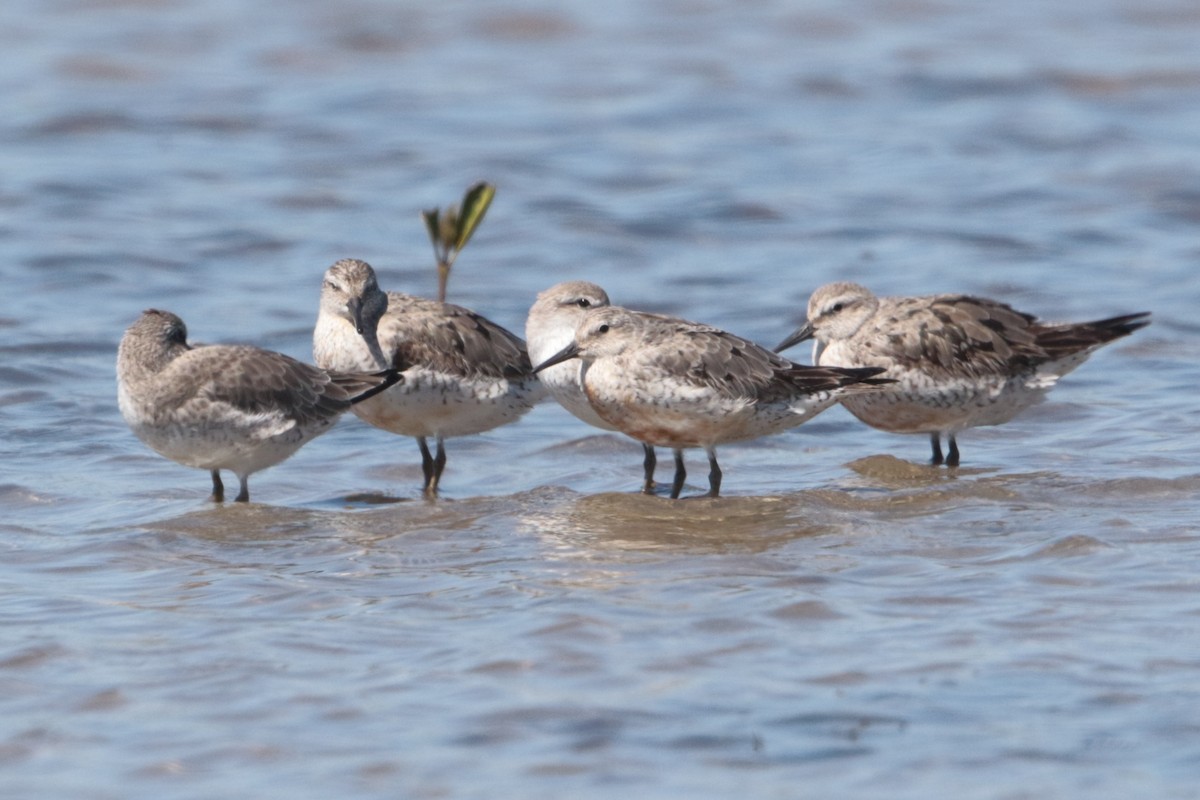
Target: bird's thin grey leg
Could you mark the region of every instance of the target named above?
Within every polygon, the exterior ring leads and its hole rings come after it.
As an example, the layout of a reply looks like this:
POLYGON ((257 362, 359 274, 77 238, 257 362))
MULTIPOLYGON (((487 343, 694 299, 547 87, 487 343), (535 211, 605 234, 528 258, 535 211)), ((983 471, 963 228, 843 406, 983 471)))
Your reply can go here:
POLYGON ((930 439, 932 447, 932 452, 931 465, 938 466, 943 463, 944 459, 940 441, 940 434, 936 432, 930 434, 930 439))
POLYGON ((436 485, 434 459, 430 451, 425 437, 417 437, 418 443, 422 457, 422 467, 424 478, 423 490, 427 494, 431 494, 436 493, 436 485))
POLYGON ((718 497, 722 480, 722 472, 718 464, 715 449, 712 447, 705 448, 708 457, 710 466, 709 478, 710 488, 708 496, 713 497, 718 497))
POLYGON ((654 474, 656 466, 656 454, 653 446, 648 444, 643 443, 644 455, 644 478, 643 493, 648 494, 653 494, 655 484, 654 481, 654 474))
POLYGON ((954 434, 948 434, 949 451, 945 463, 949 467, 957 467, 960 462, 960 455, 954 434))
POLYGON ((683 451, 680 449, 674 449, 675 470, 670 497, 672 499, 678 499, 684 484, 686 476, 686 472, 683 459, 683 451))
POLYGON ((249 502, 248 475, 239 475, 240 490, 239 493, 235 499, 235 502, 249 502))
POLYGON ((213 491, 210 499, 214 502, 220 503, 224 501, 224 488, 223 483, 220 477, 219 470, 213 469, 211 472, 213 491))
POLYGON ((434 461, 434 470, 431 491, 436 494, 439 483, 446 464, 446 457, 443 437, 439 435, 436 442, 436 455, 434 461))

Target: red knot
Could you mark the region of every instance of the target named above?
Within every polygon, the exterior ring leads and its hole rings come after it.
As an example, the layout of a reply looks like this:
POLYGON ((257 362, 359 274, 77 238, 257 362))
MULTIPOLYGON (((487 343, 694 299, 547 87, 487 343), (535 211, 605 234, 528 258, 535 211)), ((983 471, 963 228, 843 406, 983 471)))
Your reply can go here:
POLYGON ((709 460, 709 496, 718 497, 722 479, 715 448, 719 444, 748 440, 794 428, 836 402, 844 393, 875 388, 873 376, 883 371, 879 368, 852 369, 800 366, 747 340, 708 325, 611 306, 588 311, 570 344, 535 368, 538 372, 576 357, 585 362, 581 380, 589 403, 600 418, 635 440, 673 449, 676 469, 670 496, 678 498, 686 476, 682 451, 686 448, 704 448, 709 460))
POLYGON ((395 368, 405 379, 394 388, 354 407, 354 413, 375 427, 417 439, 422 457, 425 494, 435 496, 446 461, 443 439, 480 433, 517 420, 544 396, 544 389, 534 374, 522 339, 467 308, 399 293, 380 291, 373 268, 364 261, 344 258, 326 270, 314 334, 314 359, 319 366, 332 369, 353 370, 395 368), (430 452, 427 438, 436 439, 436 456, 430 452))
POLYGON ((335 372, 313 367, 282 354, 246 345, 189 346, 184 322, 174 314, 154 309, 145 311, 124 334, 119 347, 117 367, 119 407, 124 418, 137 437, 161 455, 186 466, 210 470, 215 502, 225 499, 220 469, 231 470, 241 482, 237 501, 249 501, 248 479, 251 474, 284 461, 310 440, 330 429, 341 413, 401 380, 397 372, 335 372))
POLYGON ((996 300, 953 294, 913 297, 877 297, 858 283, 836 282, 817 289, 808 300, 807 322, 777 347, 777 352, 809 338, 815 339, 813 361, 817 364, 885 368, 884 376, 897 381, 885 391, 843 399, 843 406, 866 424, 890 432, 929 435, 932 447, 932 463, 956 467, 961 459, 955 436, 969 427, 1004 424, 1026 408, 1040 401, 1059 379, 1083 363, 1093 351, 1150 323, 1148 311, 1084 323, 1050 325, 996 300), (949 453, 943 456, 941 437, 948 439, 949 453))

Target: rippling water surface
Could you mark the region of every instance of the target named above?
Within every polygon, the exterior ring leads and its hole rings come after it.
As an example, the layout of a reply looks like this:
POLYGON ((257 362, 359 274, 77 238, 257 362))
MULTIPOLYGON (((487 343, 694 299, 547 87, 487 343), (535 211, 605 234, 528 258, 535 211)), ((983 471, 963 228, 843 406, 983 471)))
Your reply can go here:
POLYGON ((0 9, 0 426, 4 468, 0 481, 0 791, 6 798, 397 797, 1195 797, 1200 770, 1200 424, 1195 390, 1200 381, 1200 15, 1189 2, 710 2, 420 3, 359 0, 250 5, 229 0, 13 0, 0 9), (367 258, 388 287, 430 294, 435 272, 417 211, 451 201, 481 177, 499 185, 496 203, 452 276, 451 297, 518 331, 536 292, 567 276, 599 281, 621 303, 705 320, 771 345, 794 327, 814 286, 848 276, 887 294, 960 290, 997 296, 1044 317, 1077 320, 1151 309, 1155 324, 1099 353, 1040 406, 1007 426, 966 434, 958 473, 926 468, 927 442, 868 430, 837 408, 789 435, 721 450, 727 497, 676 502, 639 495, 640 449, 545 405, 511 427, 451 443, 442 501, 420 500, 416 445, 350 420, 254 481, 254 505, 208 505, 208 477, 157 458, 132 437, 116 411, 113 365, 119 334, 148 305, 179 312, 198 341, 249 341, 307 359, 322 270, 340 256, 367 258))

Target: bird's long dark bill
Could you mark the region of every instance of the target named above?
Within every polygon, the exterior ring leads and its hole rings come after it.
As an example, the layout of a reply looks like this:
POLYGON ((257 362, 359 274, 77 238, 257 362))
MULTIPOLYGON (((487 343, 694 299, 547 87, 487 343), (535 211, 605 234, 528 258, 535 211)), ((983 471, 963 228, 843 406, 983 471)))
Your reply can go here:
POLYGON ((547 368, 579 356, 579 349, 576 343, 572 342, 564 348, 538 365, 533 370, 534 375, 547 368))
POLYGON ((350 313, 355 325, 356 331, 361 335, 364 331, 364 326, 362 316, 363 309, 361 301, 356 298, 351 298, 347 304, 347 309, 350 313))
POLYGON ((382 382, 375 386, 368 389, 355 397, 351 398, 350 403, 353 405, 375 396, 394 385, 403 381, 404 377, 398 370, 390 369, 369 374, 373 377, 381 378, 382 382))
POLYGON ((801 342, 811 339, 815 333, 811 323, 806 323, 794 332, 774 348, 774 352, 781 352, 801 342))

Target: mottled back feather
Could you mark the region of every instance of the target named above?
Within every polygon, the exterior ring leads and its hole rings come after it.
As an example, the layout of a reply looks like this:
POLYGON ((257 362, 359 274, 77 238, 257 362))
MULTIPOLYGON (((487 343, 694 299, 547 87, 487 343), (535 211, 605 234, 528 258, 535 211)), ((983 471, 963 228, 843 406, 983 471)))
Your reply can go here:
POLYGON ((388 292, 388 312, 379 323, 378 334, 380 346, 385 354, 390 354, 393 368, 403 370, 415 365, 452 375, 513 379, 531 379, 532 367, 523 340, 477 313, 462 307, 395 292, 388 292))
POLYGON ((1003 302, 963 295, 933 297, 891 298, 885 300, 863 333, 873 353, 895 362, 900 367, 920 370, 938 379, 1012 375, 1085 351, 1130 333, 1148 323, 1147 314, 1133 314, 1095 322, 1057 325, 1040 323, 1033 315, 1020 312, 1003 302))
POLYGON ((228 405, 248 414, 282 413, 302 426, 333 417, 347 410, 353 403, 394 383, 396 374, 330 373, 282 354, 247 346, 206 346, 192 349, 178 359, 176 368, 187 371, 192 377, 192 386, 201 385, 204 399, 228 405))
POLYGON ((1052 356, 1038 343, 1035 318, 1000 302, 962 295, 930 298, 896 298, 893 302, 882 305, 864 333, 872 351, 904 368, 918 369, 938 378, 1008 374, 1051 360, 1052 356))
POLYGON ((860 382, 884 370, 874 367, 851 369, 832 367, 813 367, 797 364, 739 336, 708 325, 649 314, 637 314, 644 322, 646 339, 656 346, 642 352, 653 355, 663 369, 686 383, 711 390, 724 397, 762 402, 785 401, 798 393, 817 393, 860 382))

